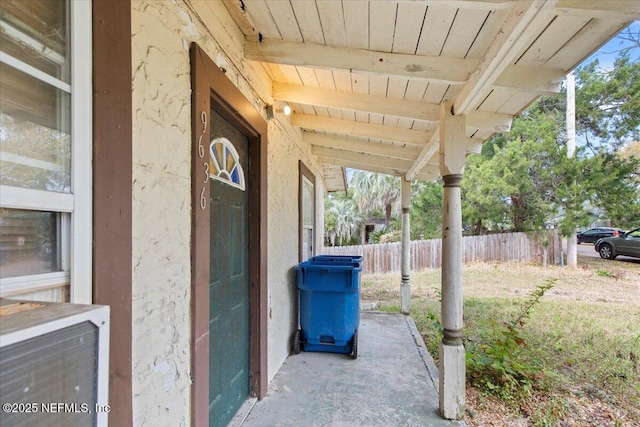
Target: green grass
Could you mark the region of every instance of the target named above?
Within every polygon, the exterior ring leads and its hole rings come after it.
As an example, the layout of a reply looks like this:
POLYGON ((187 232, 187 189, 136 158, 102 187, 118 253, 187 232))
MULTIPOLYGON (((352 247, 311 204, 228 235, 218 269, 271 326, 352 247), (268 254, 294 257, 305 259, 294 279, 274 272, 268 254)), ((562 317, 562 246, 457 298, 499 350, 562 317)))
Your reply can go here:
MULTIPOLYGON (((636 293, 640 267, 636 264, 614 264, 602 265, 594 262, 577 271, 557 269, 550 271, 530 266, 515 271, 513 266, 465 266, 465 285, 470 291, 464 302, 465 341, 468 350, 477 343, 495 340, 504 322, 512 321, 519 312, 530 291, 551 276, 558 280, 557 288, 548 292, 532 310, 521 332, 526 345, 521 351, 526 360, 541 367, 531 395, 526 399, 505 402, 514 412, 526 415, 532 426, 552 426, 569 421, 579 425, 640 425, 640 307, 636 293), (604 279, 616 284, 617 298, 610 298, 608 288, 599 289, 604 279), (579 423, 593 415, 593 407, 602 414, 601 424, 579 423), (493 287, 484 283, 490 274, 493 287), (634 293, 633 298, 624 298, 625 292, 634 293), (593 296, 594 289, 602 293, 593 296)), ((412 276, 412 285, 416 290, 412 303, 411 313, 430 353, 437 360, 441 334, 440 329, 439 274, 437 270, 412 276)), ((397 276, 364 276, 363 298, 375 299, 385 311, 398 311, 397 276)))

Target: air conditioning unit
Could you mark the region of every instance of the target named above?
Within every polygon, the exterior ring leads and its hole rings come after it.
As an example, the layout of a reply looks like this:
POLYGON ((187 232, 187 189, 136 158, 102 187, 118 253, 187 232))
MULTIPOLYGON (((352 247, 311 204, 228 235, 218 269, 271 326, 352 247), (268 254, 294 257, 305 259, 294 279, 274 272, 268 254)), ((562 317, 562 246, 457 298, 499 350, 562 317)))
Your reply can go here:
POLYGON ((0 405, 0 425, 5 426, 48 426, 107 426, 109 413, 108 398, 109 318, 109 306, 37 302, 0 299, 0 405))

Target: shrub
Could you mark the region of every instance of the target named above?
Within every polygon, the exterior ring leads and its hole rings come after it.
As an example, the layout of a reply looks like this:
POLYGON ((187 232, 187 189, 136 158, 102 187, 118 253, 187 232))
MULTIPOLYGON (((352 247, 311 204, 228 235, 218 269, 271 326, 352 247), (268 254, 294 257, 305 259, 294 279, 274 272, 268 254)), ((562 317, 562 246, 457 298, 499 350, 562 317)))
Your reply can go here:
POLYGON ((507 401, 512 401, 530 394, 535 380, 541 371, 536 360, 529 357, 521 351, 527 346, 522 333, 523 328, 532 308, 538 303, 547 290, 551 289, 555 285, 556 279, 548 279, 544 284, 539 286, 531 293, 514 320, 500 325, 494 324, 492 333, 488 339, 467 343, 466 362, 469 383, 488 393, 507 401))

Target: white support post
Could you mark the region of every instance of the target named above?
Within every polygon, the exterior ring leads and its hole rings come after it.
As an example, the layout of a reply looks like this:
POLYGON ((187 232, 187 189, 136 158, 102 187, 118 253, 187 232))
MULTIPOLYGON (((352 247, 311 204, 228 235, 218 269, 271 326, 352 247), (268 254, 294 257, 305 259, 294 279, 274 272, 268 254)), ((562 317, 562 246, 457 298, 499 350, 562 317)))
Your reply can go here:
POLYGON ((411 285, 410 284, 410 217, 411 195, 411 182, 403 178, 402 181, 402 238, 401 242, 402 247, 401 262, 401 279, 400 296, 401 312, 406 315, 410 314, 411 285))
POLYGON ((465 116, 452 116, 451 104, 449 100, 441 104, 439 129, 440 135, 440 171, 444 181, 442 252, 441 307, 443 330, 443 338, 440 346, 439 359, 439 404, 441 415, 447 419, 462 419, 464 415, 465 400, 465 351, 462 339, 463 315, 462 282, 463 251, 462 238, 462 218, 460 184, 465 162, 465 116))
MULTIPOLYGON (((575 74, 572 72, 567 75, 567 97, 566 116, 567 138, 567 157, 571 158, 575 157, 576 144, 575 139, 575 74)), ((570 235, 567 238, 567 265, 571 267, 577 267, 577 237, 575 231, 572 231, 570 235)))

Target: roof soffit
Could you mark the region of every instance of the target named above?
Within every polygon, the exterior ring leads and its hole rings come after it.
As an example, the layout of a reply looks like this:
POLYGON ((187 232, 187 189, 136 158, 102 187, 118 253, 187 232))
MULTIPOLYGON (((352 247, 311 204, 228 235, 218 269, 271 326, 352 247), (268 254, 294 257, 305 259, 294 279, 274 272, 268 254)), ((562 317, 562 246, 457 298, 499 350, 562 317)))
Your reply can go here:
POLYGON ((438 165, 438 105, 445 100, 452 101, 454 113, 466 115, 467 152, 476 152, 482 141, 494 133, 509 130, 512 117, 540 96, 559 92, 564 75, 633 20, 640 19, 640 8, 629 7, 629 1, 561 0, 429 0, 417 2, 379 1, 326 1, 285 2, 274 0, 249 2, 222 0, 245 37, 245 59, 261 62, 273 78, 273 100, 290 103, 298 114, 291 116, 291 124, 313 131, 302 134, 335 134, 308 137, 318 157, 329 164, 347 163, 401 175, 409 173, 418 179, 430 176, 430 171, 422 172, 425 165, 438 165), (397 141, 385 147, 349 144, 366 157, 348 160, 332 158, 332 150, 337 152, 355 138, 397 141), (394 158, 394 168, 384 164, 387 158, 394 158), (410 165, 398 163, 416 157, 410 165))

